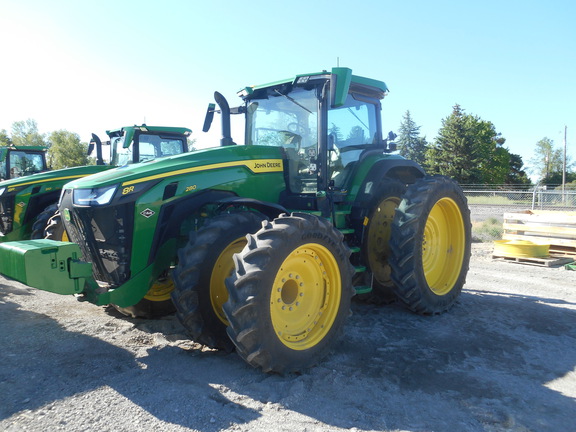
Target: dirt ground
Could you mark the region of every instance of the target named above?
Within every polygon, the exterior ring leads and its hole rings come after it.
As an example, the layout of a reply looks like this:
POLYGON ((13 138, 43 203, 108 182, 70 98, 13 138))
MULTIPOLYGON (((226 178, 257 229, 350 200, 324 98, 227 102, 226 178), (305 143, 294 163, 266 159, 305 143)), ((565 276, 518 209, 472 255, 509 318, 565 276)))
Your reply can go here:
POLYGON ((0 277, 0 430, 9 431, 292 431, 576 431, 576 273, 562 268, 545 268, 491 260, 491 245, 476 243, 465 290, 456 306, 444 315, 432 317, 416 316, 398 305, 376 306, 354 303, 343 340, 322 364, 304 373, 284 376, 266 375, 246 365, 237 355, 207 350, 187 339, 175 317, 153 321, 125 319, 100 307, 66 297, 35 290, 0 277))

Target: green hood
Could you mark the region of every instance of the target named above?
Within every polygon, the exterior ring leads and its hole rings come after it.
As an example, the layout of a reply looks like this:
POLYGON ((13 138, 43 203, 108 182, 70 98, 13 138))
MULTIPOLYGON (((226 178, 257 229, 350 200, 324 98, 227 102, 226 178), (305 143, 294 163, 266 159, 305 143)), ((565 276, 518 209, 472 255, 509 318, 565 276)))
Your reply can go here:
POLYGON ((39 173, 0 182, 0 187, 18 187, 49 182, 69 179, 70 181, 107 170, 113 168, 109 166, 99 165, 90 165, 92 166, 87 166, 67 168, 39 173))
POLYGON ((66 185, 66 189, 83 189, 104 187, 119 184, 127 186, 154 180, 160 180, 195 172, 234 166, 245 167, 254 172, 268 171, 273 170, 279 171, 283 168, 277 161, 282 158, 280 149, 276 147, 262 146, 249 146, 237 145, 200 150, 116 168, 96 175, 76 180, 66 185))

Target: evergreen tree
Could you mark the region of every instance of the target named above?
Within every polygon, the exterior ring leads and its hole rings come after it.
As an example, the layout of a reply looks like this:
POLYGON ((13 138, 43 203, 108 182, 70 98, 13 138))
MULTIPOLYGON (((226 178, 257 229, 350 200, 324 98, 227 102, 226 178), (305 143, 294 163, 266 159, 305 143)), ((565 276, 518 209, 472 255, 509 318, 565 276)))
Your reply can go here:
POLYGON ((531 182, 526 173, 523 169, 524 164, 521 156, 517 154, 510 153, 509 171, 506 178, 505 183, 506 184, 526 185, 530 185, 531 182))
POLYGON ((442 126, 439 131, 433 149, 427 153, 427 164, 432 172, 452 177, 462 184, 480 183, 480 178, 479 164, 480 160, 477 150, 474 145, 474 137, 470 132, 470 120, 461 107, 457 103, 453 108, 451 115, 442 120, 442 126))
POLYGON ((464 184, 501 184, 505 182, 510 170, 510 153, 503 145, 505 140, 496 130, 493 124, 474 115, 466 114, 460 106, 456 104, 451 115, 444 119, 433 147, 429 149, 426 155, 428 168, 431 172, 449 176, 464 184))
POLYGON ((427 140, 419 135, 420 126, 416 125, 411 116, 409 110, 407 110, 399 127, 399 133, 396 141, 400 155, 410 160, 413 160, 421 165, 425 165, 426 159, 427 140))

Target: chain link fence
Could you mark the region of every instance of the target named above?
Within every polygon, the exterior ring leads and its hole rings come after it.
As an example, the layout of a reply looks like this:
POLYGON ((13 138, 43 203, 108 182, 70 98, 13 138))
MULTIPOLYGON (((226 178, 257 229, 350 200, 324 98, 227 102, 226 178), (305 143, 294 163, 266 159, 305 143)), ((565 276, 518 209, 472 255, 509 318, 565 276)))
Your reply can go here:
POLYGON ((469 185, 463 184, 462 187, 467 198, 471 213, 473 236, 474 241, 492 241, 502 238, 504 214, 529 210, 576 211, 576 190, 563 188, 559 185, 540 185, 528 187, 524 186, 498 185, 469 185))

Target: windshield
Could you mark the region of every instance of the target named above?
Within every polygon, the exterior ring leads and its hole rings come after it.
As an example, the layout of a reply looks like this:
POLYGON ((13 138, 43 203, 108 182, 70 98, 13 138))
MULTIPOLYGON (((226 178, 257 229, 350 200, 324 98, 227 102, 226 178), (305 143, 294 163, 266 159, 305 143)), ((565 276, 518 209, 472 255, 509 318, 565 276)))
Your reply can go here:
POLYGON ((306 90, 301 88, 297 88, 292 91, 284 93, 277 89, 271 89, 267 91, 267 98, 257 99, 252 99, 247 108, 247 117, 246 140, 247 144, 283 147, 285 151, 287 168, 289 173, 289 190, 294 193, 315 193, 317 189, 318 119, 319 102, 316 93, 316 89, 306 90))
POLYGON ((114 150, 113 165, 122 166, 132 162, 133 157, 132 156, 132 146, 125 148, 123 147, 124 141, 124 136, 120 137, 113 137, 111 140, 111 145, 114 150))
MULTIPOLYGON (((137 140, 139 147, 139 156, 138 161, 141 162, 159 157, 184 153, 184 138, 171 136, 143 134, 139 134, 137 140)), ((133 144, 126 148, 123 147, 124 143, 124 136, 112 138, 111 143, 115 151, 114 165, 122 166, 133 162, 133 144)))
POLYGON ((0 162, 0 168, 1 170, 0 175, 3 180, 10 178, 15 178, 41 172, 45 170, 43 154, 37 153, 29 153, 22 151, 10 150, 8 161, 9 169, 10 173, 7 173, 7 166, 6 161, 0 162))
POLYGON ((317 139, 318 100, 314 90, 296 89, 286 95, 278 91, 273 92, 267 99, 258 99, 251 101, 248 106, 247 131, 247 144, 274 146, 297 149, 302 148, 316 147, 317 139))

